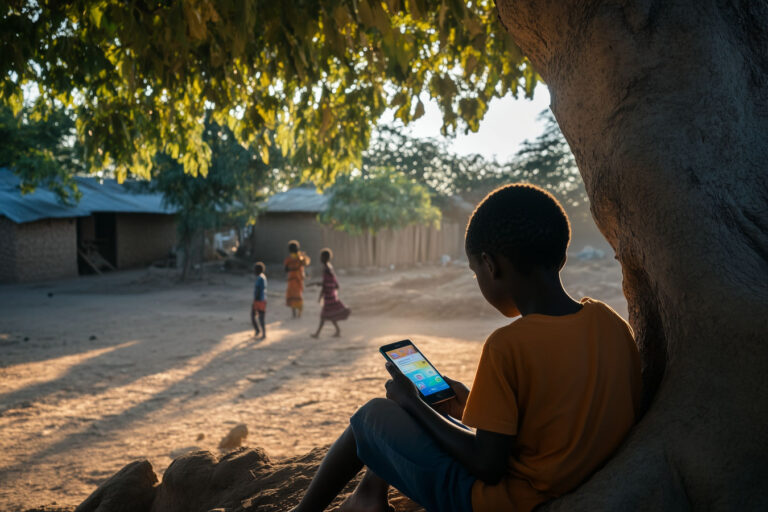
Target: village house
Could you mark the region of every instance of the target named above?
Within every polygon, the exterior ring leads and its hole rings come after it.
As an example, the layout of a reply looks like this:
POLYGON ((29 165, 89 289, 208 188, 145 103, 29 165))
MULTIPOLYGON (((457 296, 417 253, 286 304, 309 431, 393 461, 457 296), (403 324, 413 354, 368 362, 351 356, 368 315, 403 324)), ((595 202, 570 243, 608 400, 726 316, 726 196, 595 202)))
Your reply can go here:
POLYGON ((269 264, 281 264, 287 255, 288 242, 294 239, 299 241, 302 249, 315 261, 319 261, 319 251, 325 247, 330 247, 334 254, 334 265, 341 268, 407 266, 419 263, 436 263, 448 258, 455 259, 463 256, 463 224, 444 219, 439 227, 418 225, 413 225, 397 230, 383 230, 376 233, 349 234, 322 224, 318 221, 318 215, 328 207, 330 196, 318 193, 314 186, 303 186, 270 196, 252 231, 249 241, 251 257, 269 264))
POLYGON ((7 169, 0 169, 0 282, 23 282, 68 277, 117 269, 145 266, 159 259, 167 258, 176 243, 176 229, 175 210, 165 205, 161 193, 134 193, 114 180, 77 177, 76 182, 82 196, 78 204, 64 205, 51 190, 40 188, 28 195, 21 195, 19 178, 7 169))

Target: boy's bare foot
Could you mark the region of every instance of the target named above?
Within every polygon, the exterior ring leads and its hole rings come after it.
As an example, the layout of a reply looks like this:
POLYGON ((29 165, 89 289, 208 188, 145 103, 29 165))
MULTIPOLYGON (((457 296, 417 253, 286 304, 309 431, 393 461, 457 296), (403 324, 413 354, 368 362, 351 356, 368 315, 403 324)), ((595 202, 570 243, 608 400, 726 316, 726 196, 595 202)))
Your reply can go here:
POLYGON ((311 337, 316 339, 317 338, 319 337, 319 333, 315 333, 310 335, 311 337))
POLYGON ((360 486, 338 507, 338 512, 395 512, 394 507, 389 504, 386 498, 382 501, 380 497, 374 497, 360 491, 360 486))
POLYGON ((393 512, 396 510, 388 503, 388 496, 389 484, 370 470, 367 470, 364 476, 359 483, 352 494, 343 502, 339 508, 339 512, 393 512))

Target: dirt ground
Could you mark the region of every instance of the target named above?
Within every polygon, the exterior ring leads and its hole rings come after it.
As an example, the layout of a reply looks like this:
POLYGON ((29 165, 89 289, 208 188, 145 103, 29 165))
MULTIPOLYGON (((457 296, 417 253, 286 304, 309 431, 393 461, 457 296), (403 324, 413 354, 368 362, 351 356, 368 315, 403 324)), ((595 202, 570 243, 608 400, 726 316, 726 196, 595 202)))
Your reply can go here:
MULTIPOLYGON (((296 455, 332 441, 345 427, 349 416, 368 399, 382 395, 386 375, 378 346, 410 336, 441 372, 470 384, 485 336, 507 321, 485 304, 467 267, 451 265, 447 267, 425 266, 406 270, 339 273, 342 300, 352 309, 352 317, 342 324, 343 336, 335 339, 329 326, 318 341, 309 337, 318 322, 317 288, 308 288, 304 317, 294 321, 283 302, 284 282, 280 273, 269 273, 268 339, 254 340, 248 317, 252 284, 251 276, 210 272, 202 279, 180 284, 164 270, 153 269, 34 284, 0 286, 0 463, 0 511, 24 510, 35 507, 74 508, 104 480, 132 460, 149 458, 159 476, 176 456, 202 448, 218 454, 217 444, 235 424, 244 423, 250 431, 244 445, 263 447, 271 458, 296 455)), ((563 277, 573 296, 588 296, 605 301, 626 317, 626 304, 621 292, 619 265, 609 257, 601 260, 569 262, 563 277)))

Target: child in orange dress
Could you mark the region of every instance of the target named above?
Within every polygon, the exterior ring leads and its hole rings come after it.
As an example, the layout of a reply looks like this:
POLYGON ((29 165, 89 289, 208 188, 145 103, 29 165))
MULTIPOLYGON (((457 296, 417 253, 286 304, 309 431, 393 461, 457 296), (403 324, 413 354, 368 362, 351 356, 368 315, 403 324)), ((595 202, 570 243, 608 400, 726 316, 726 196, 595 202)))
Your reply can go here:
POLYGON ((286 305, 292 309, 292 318, 300 318, 303 310, 303 297, 305 273, 304 268, 310 264, 311 260, 304 252, 300 251, 298 241, 293 240, 288 243, 289 255, 284 262, 284 267, 287 274, 286 291, 286 305))

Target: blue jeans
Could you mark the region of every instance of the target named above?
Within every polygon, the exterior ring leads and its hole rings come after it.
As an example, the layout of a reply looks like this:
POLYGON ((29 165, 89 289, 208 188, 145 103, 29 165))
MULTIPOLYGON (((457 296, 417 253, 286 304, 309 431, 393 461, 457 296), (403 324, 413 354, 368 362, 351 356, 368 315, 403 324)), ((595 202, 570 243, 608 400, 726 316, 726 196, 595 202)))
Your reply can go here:
POLYGON ((475 478, 460 463, 445 452, 421 425, 395 402, 382 398, 372 400, 358 410, 352 417, 350 421, 357 445, 357 454, 366 466, 405 495, 422 506, 429 512, 472 512, 471 491, 475 478))

